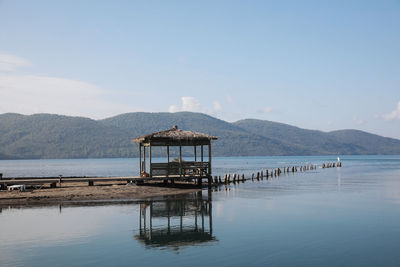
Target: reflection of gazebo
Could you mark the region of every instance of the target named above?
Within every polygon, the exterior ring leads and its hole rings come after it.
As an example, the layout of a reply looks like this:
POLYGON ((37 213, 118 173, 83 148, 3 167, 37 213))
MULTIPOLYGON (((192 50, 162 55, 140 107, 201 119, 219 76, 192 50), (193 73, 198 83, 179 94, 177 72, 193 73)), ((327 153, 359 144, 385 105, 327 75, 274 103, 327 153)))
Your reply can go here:
POLYGON ((216 140, 218 137, 191 131, 180 130, 177 126, 175 126, 168 130, 152 133, 133 139, 134 142, 139 143, 139 157, 140 175, 147 175, 150 177, 164 177, 171 180, 172 182, 176 179, 185 179, 190 180, 197 177, 200 186, 203 178, 207 178, 211 186, 211 164, 212 160, 211 145, 211 140, 216 140), (156 146, 161 147, 166 147, 167 153, 167 162, 157 163, 152 162, 152 147, 156 146), (192 145, 194 154, 194 161, 187 161, 182 159, 182 147, 187 147, 192 145), (179 158, 176 160, 170 161, 170 147, 179 147, 179 158), (204 146, 208 147, 208 161, 205 161, 204 156, 204 146), (197 147, 200 146, 200 161, 198 158, 197 147), (148 164, 146 164, 146 151, 148 151, 148 164))
POLYGON ((156 247, 168 247, 179 248, 183 246, 188 246, 215 241, 215 237, 212 234, 212 214, 211 191, 208 198, 204 199, 201 192, 197 192, 188 195, 184 198, 180 196, 167 197, 166 199, 162 200, 144 201, 140 206, 140 213, 139 234, 134 236, 136 239, 147 246, 156 247), (161 221, 162 225, 153 226, 153 220, 161 221), (179 223, 174 222, 179 218, 179 223))

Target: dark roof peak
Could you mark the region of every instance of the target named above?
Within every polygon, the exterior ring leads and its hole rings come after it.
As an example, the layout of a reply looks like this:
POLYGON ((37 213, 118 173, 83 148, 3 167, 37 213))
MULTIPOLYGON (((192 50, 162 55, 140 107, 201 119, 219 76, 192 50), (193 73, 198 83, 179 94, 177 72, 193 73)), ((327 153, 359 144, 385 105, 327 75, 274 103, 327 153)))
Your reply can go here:
POLYGON ((190 143, 194 143, 194 144, 198 142, 215 140, 219 137, 193 131, 189 131, 178 129, 178 125, 174 125, 172 129, 157 132, 141 136, 133 139, 134 142, 139 143, 150 143, 154 142, 161 143, 166 142, 164 143, 174 142, 181 143, 179 142, 190 143))

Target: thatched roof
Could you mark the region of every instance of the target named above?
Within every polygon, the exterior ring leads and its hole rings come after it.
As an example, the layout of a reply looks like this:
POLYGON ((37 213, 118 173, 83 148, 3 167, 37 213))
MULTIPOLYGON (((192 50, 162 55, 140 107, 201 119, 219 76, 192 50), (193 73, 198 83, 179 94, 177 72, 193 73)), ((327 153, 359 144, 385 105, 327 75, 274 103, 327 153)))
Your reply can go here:
POLYGON ((206 144, 213 140, 219 139, 218 137, 209 135, 208 134, 191 131, 181 130, 175 124, 172 129, 157 132, 141 136, 133 139, 134 142, 143 144, 160 145, 197 145, 206 144))

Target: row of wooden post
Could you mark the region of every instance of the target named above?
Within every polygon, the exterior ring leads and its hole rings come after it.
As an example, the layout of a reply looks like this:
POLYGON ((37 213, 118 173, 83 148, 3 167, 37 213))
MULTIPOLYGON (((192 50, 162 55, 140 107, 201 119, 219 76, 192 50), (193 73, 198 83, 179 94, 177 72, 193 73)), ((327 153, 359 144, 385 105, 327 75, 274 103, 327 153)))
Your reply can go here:
MULTIPOLYGON (((310 170, 316 170, 318 166, 310 164, 311 165, 298 166, 294 166, 281 168, 277 168, 269 170, 268 169, 264 171, 262 170, 259 172, 251 174, 251 177, 246 178, 244 174, 238 175, 240 174, 225 174, 223 177, 219 176, 214 176, 214 182, 213 180, 214 185, 228 184, 233 183, 245 182, 247 180, 261 180, 266 179, 280 176, 283 173, 287 173, 304 172, 310 170)), ((322 164, 321 168, 340 167, 342 166, 341 162, 336 163, 332 163, 322 164)))
POLYGON ((334 163, 326 163, 326 164, 324 163, 322 164, 322 168, 331 168, 338 167, 342 167, 342 164, 339 160, 337 163, 333 162, 334 163))

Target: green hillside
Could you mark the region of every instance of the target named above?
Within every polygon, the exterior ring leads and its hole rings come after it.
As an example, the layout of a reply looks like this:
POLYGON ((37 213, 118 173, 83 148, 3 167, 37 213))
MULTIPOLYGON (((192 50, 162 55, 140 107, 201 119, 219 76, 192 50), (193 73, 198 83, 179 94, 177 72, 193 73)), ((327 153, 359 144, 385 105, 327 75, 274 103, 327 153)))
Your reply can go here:
POLYGON ((25 116, 13 114, 5 114, 0 116, 0 153, 19 158, 66 158, 89 157, 126 157, 130 148, 130 143, 125 134, 114 127, 110 127, 91 119, 78 117, 70 117, 57 115, 43 114, 37 114, 29 116, 25 116))
POLYGON ((220 137, 214 144, 214 155, 234 156, 239 155, 295 155, 304 152, 301 148, 287 144, 278 140, 251 133, 243 129, 225 121, 200 113, 182 112, 176 113, 134 113, 124 114, 101 121, 106 125, 117 127, 123 131, 128 132, 134 137, 153 132, 168 129, 177 124, 182 129, 189 129, 195 131, 211 134, 220 137))
POLYGON ((357 130, 344 130, 329 132, 324 132, 320 131, 303 129, 285 124, 268 121, 249 119, 234 122, 233 124, 254 133, 259 134, 265 137, 278 139, 282 141, 299 145, 303 145, 312 150, 314 154, 400 154, 400 140, 380 136, 357 130))
POLYGON ((334 138, 339 143, 346 144, 350 148, 354 148, 349 152, 352 154, 400 154, 399 148, 400 144, 400 140, 389 138, 381 137, 381 136, 357 130, 339 130, 337 131, 333 131, 328 133, 328 135, 334 138))
POLYGON ((386 138, 360 131, 350 130, 343 130, 326 133, 319 131, 308 130, 284 124, 267 121, 249 119, 231 123, 200 113, 183 112, 173 113, 144 113, 140 112, 123 114, 102 120, 47 114, 37 114, 29 116, 9 113, 0 115, 0 159, 19 158, 88 158, 111 157, 136 157, 138 152, 137 145, 130 142, 132 138, 156 131, 168 129, 175 125, 182 129, 197 131, 211 134, 220 137, 213 144, 213 154, 217 156, 262 155, 310 155, 333 154, 400 154, 400 140, 386 138))

